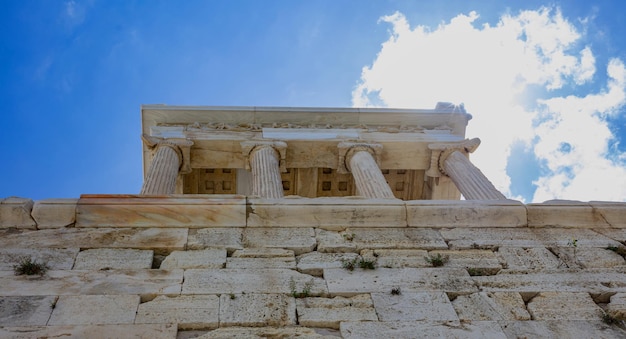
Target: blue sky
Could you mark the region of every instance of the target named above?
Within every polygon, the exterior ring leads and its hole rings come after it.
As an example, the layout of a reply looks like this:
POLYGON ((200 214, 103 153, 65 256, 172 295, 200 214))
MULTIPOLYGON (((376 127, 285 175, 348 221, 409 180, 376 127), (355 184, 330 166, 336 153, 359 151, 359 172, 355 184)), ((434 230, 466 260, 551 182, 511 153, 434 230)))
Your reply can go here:
POLYGON ((162 103, 170 105, 304 106, 342 107, 373 106, 432 108, 438 100, 462 103, 473 116, 466 135, 483 139, 472 160, 509 197, 530 202, 556 198, 583 200, 626 200, 626 42, 625 3, 621 1, 569 2, 513 1, 183 1, 77 0, 73 1, 7 1, 0 3, 0 142, 4 145, 0 170, 0 197, 19 196, 35 199, 77 197, 84 193, 138 193, 141 183, 140 105, 162 103))

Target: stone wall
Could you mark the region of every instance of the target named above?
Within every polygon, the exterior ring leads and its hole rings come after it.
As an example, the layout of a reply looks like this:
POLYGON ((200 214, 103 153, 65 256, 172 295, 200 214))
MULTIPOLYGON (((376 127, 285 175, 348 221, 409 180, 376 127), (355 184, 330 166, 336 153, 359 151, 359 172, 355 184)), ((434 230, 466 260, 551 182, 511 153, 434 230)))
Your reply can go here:
POLYGON ((190 195, 151 197, 132 195, 86 195, 78 199, 56 199, 37 201, 13 197, 0 200, 0 338, 70 337, 223 338, 243 337, 310 338, 373 338, 474 337, 478 338, 559 337, 620 338, 626 336, 622 321, 626 316, 626 203, 553 201, 526 205, 516 201, 410 201, 351 198, 315 198, 255 199, 233 195, 190 195), (47 264, 45 274, 16 275, 14 270, 26 262, 47 264))

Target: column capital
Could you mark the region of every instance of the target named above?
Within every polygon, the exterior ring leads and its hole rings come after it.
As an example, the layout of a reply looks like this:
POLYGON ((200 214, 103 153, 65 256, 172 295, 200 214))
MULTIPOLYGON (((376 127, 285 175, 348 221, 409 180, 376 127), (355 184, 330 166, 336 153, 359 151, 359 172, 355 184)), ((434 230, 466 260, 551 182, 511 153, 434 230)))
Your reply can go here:
POLYGON ((250 160, 250 156, 257 150, 268 147, 273 149, 278 153, 279 166, 280 172, 287 172, 286 163, 286 152, 287 144, 282 141, 261 141, 263 140, 256 141, 252 141, 247 141, 241 142, 242 152, 244 157, 245 169, 247 170, 251 170, 250 160))
POLYGON ((479 138, 474 138, 472 139, 466 139, 460 142, 440 143, 433 143, 428 145, 428 147, 431 151, 431 160, 429 169, 425 172, 427 176, 434 177, 448 176, 444 168, 444 162, 452 152, 458 151, 467 157, 469 153, 473 153, 477 149, 481 142, 479 138))
POLYGON ((337 172, 343 174, 350 173, 350 160, 353 154, 360 151, 364 151, 370 153, 374 159, 378 167, 380 167, 380 159, 383 147, 381 144, 373 143, 351 142, 340 142, 338 145, 338 165, 337 172))
POLYGON ((191 172, 190 152, 190 147, 194 144, 192 140, 179 138, 164 138, 146 135, 144 133, 141 137, 144 143, 148 148, 152 150, 156 150, 160 147, 169 147, 174 150, 177 154, 179 159, 179 172, 182 174, 186 174, 191 172))

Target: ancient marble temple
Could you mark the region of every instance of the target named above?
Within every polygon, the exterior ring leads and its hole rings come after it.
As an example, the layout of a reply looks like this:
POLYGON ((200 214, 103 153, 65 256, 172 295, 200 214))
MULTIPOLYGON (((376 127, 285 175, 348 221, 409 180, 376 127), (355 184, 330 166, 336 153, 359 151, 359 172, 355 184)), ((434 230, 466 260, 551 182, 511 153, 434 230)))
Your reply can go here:
POLYGON ((626 202, 556 200, 529 204, 505 198, 471 161, 471 153, 480 151, 478 138, 464 136, 471 117, 462 107, 440 102, 432 109, 213 107, 146 105, 141 108, 142 130, 136 146, 142 145, 144 180, 141 191, 116 194, 86 194, 70 199, 31 200, 26 197, 0 198, 0 338, 485 338, 626 338, 626 202))

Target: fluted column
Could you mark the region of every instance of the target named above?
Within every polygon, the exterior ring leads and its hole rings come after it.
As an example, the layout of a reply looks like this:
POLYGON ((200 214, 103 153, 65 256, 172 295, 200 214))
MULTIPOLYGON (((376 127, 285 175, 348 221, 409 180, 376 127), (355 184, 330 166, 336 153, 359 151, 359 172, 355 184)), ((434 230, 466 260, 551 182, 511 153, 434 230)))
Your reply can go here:
POLYGON ((252 195, 272 199, 278 199, 284 197, 282 181, 280 173, 281 171, 281 159, 284 159, 284 151, 287 145, 283 142, 243 142, 242 146, 247 158, 247 167, 251 170, 252 176, 252 195))
POLYGON ((376 144, 360 144, 342 143, 339 145, 340 153, 340 163, 343 161, 347 170, 352 174, 355 181, 356 188, 359 195, 369 198, 375 198, 394 199, 395 197, 381 171, 375 159, 376 151, 382 151, 382 145, 376 144), (342 156, 343 151, 345 151, 345 155, 342 156))
POLYGON ((184 153, 188 153, 188 149, 193 142, 187 140, 177 141, 173 141, 144 136, 143 139, 148 146, 156 150, 144 181, 140 194, 147 195, 155 195, 174 194, 176 189, 176 182, 179 172, 183 166, 184 158, 184 153), (187 148, 186 152, 182 151, 185 146, 187 148))
POLYGON ((467 155, 475 150, 481 142, 476 138, 471 140, 467 140, 461 143, 439 144, 434 144, 429 146, 433 152, 433 159, 431 164, 431 168, 427 172, 428 176, 434 173, 442 174, 449 177, 454 183, 466 200, 492 200, 507 199, 500 191, 498 191, 495 187, 481 171, 476 166, 472 164, 467 155), (434 169, 435 162, 438 169, 438 171, 434 169))

